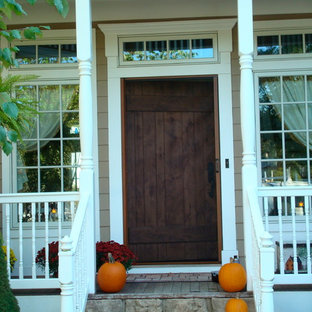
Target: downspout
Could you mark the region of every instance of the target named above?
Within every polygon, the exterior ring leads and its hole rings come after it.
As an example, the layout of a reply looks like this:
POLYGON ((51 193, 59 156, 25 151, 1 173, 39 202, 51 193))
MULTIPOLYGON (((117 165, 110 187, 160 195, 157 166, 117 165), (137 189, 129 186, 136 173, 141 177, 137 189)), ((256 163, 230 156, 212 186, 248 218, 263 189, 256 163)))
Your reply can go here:
POLYGON ((76 29, 77 51, 77 55, 79 66, 80 87, 79 96, 79 113, 81 152, 80 194, 86 192, 90 194, 90 204, 91 208, 88 215, 87 225, 88 245, 85 254, 88 258, 88 275, 90 279, 89 284, 89 293, 95 293, 95 223, 94 216, 95 212, 94 201, 94 172, 93 149, 93 124, 92 101, 92 81, 91 77, 92 65, 92 29, 91 4, 91 0, 76 0, 76 29))
POLYGON ((248 206, 247 187, 257 188, 257 172, 255 146, 255 114, 254 91, 253 72, 252 68, 253 62, 253 23, 252 0, 237 0, 238 8, 238 44, 240 68, 240 102, 241 128, 243 148, 242 171, 243 212, 244 232, 244 242, 247 277, 247 290, 252 290, 252 262, 251 219, 250 210, 248 206))

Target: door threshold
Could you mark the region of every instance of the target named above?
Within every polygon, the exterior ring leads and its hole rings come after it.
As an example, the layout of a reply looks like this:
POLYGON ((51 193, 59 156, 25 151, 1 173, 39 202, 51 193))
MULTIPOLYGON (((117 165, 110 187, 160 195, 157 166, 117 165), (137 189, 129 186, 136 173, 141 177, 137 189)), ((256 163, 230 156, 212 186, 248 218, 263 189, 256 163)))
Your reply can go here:
POLYGON ((221 264, 192 264, 188 265, 184 264, 183 265, 173 264, 171 265, 168 264, 164 265, 133 265, 129 273, 134 274, 139 274, 168 273, 204 273, 216 271, 219 271, 221 264))

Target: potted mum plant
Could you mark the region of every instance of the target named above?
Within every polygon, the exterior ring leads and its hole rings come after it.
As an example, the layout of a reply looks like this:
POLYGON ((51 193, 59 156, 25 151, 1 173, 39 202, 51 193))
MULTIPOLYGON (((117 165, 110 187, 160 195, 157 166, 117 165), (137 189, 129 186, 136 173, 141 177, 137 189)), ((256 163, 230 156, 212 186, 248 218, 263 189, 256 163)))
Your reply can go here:
POLYGON ((111 253, 114 260, 123 264, 127 272, 131 269, 132 265, 136 262, 137 258, 136 256, 126 245, 120 244, 112 240, 110 241, 104 242, 100 241, 96 243, 96 270, 98 271, 102 264, 106 262, 109 262, 108 255, 110 253, 111 253))
MULTIPOLYGON (((120 262, 123 264, 127 272, 131 269, 131 266, 136 262, 137 258, 131 250, 127 246, 113 241, 109 241, 105 242, 100 241, 96 243, 96 270, 98 270, 103 263, 108 262, 108 253, 111 253, 116 262, 120 262)), ((49 270, 50 276, 54 277, 58 277, 58 267, 59 259, 58 255, 59 249, 59 241, 54 241, 49 244, 49 270)), ((35 260, 38 267, 44 272, 45 268, 46 260, 46 253, 45 247, 37 252, 37 255, 35 260)))
MULTIPOLYGON (((58 241, 54 241, 49 244, 48 243, 49 251, 49 272, 51 277, 53 277, 57 278, 58 276, 58 261, 59 243, 58 241)), ((38 251, 35 261, 38 267, 44 271, 45 270, 46 258, 46 254, 45 247, 38 251)))

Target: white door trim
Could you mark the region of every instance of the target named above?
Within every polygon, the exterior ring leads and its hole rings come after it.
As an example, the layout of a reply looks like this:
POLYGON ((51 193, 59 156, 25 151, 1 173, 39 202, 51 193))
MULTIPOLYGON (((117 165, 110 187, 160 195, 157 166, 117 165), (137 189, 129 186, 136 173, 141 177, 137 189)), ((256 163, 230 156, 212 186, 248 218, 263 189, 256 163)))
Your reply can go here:
MULTIPOLYGON (((229 258, 237 253, 236 240, 235 205, 234 164, 233 135, 232 103, 231 68, 232 35, 232 28, 236 21, 231 19, 211 21, 166 22, 98 25, 105 36, 105 51, 107 59, 108 85, 109 161, 110 239, 123 243, 123 199, 122 154, 122 130, 121 107, 121 78, 152 77, 169 77, 209 75, 218 75, 219 116, 220 154, 221 186, 222 241, 222 263, 229 262, 229 258), (119 56, 118 37, 126 35, 142 35, 169 34, 181 33, 181 29, 192 33, 213 32, 217 33, 218 39, 218 61, 213 63, 182 63, 166 65, 162 64, 127 66, 119 66, 119 56), (226 168, 225 163, 228 158, 230 167, 226 168)), ((178 271, 190 272, 215 269, 217 266, 201 265, 193 266, 159 266, 134 268, 133 272, 169 272, 178 271)))

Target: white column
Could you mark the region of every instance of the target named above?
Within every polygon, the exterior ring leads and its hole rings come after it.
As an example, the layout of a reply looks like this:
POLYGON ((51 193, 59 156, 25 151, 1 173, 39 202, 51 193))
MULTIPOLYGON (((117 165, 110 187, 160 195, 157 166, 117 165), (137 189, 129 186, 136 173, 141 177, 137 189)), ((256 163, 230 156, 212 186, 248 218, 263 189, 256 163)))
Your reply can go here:
POLYGON ((88 276, 90 277, 89 292, 94 294, 95 290, 95 245, 94 212, 94 177, 93 148, 93 131, 92 86, 91 74, 92 64, 92 29, 91 6, 90 0, 76 0, 76 26, 77 48, 77 56, 79 64, 80 87, 79 106, 80 133, 81 149, 81 162, 80 185, 80 193, 88 192, 90 195, 90 204, 88 208, 87 233, 89 243, 85 254, 89 257, 88 266, 88 276))
POLYGON ((244 218, 244 241, 246 262, 247 280, 247 289, 252 290, 252 280, 251 276, 252 272, 252 259, 251 224, 250 210, 248 206, 247 191, 247 187, 257 187, 257 174, 255 148, 255 118, 254 95, 254 88, 252 67, 253 59, 253 25, 252 0, 238 0, 238 34, 239 52, 241 72, 240 94, 241 127, 243 148, 242 171, 243 208, 244 218))

